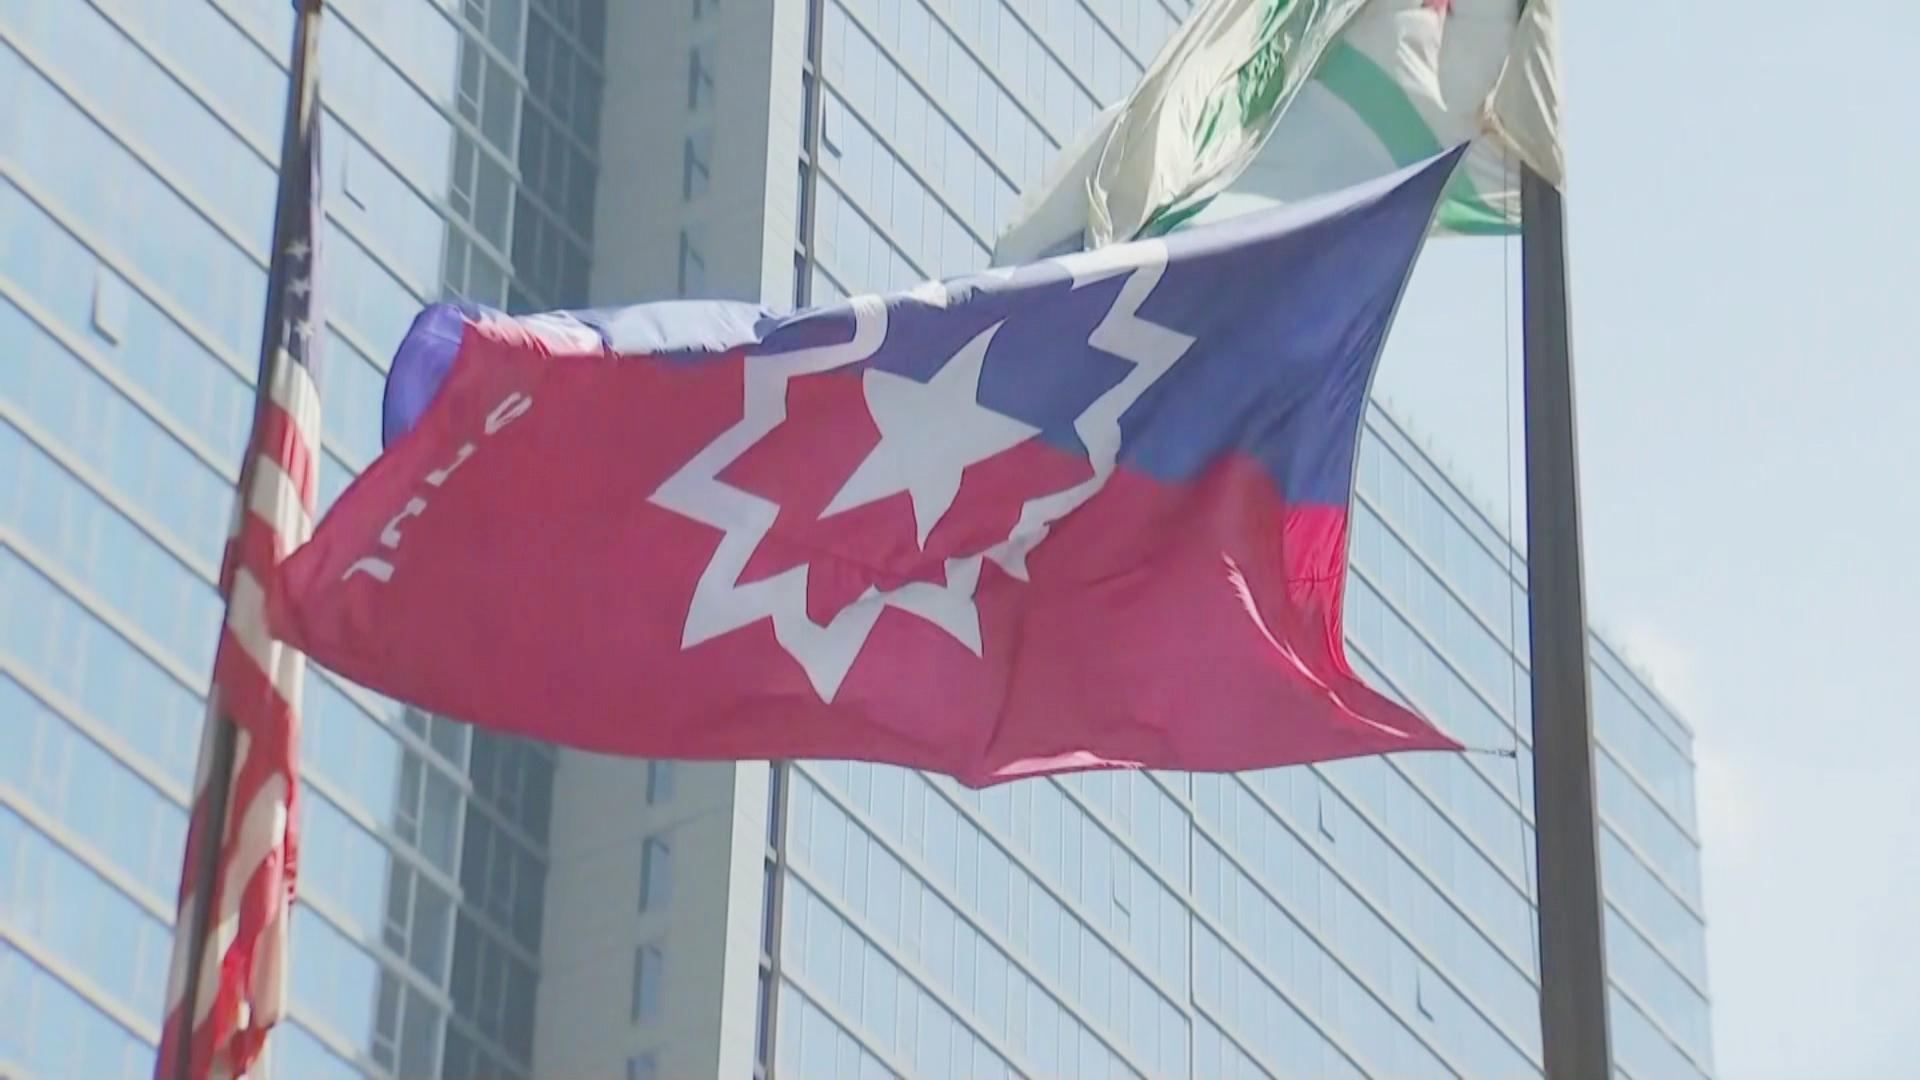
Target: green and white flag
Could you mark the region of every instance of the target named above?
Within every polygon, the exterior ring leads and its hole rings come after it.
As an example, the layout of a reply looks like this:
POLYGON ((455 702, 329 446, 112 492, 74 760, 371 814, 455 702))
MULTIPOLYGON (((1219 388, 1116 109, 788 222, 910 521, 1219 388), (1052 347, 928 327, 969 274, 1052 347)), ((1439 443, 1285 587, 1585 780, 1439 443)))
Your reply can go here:
POLYGON ((1557 186, 1562 180, 1554 0, 1208 0, 1168 42, 1130 97, 1104 111, 1021 203, 996 249, 994 262, 1003 265, 1215 220, 1327 192, 1386 174, 1463 142, 1473 142, 1436 220, 1439 230, 1459 234, 1511 233, 1519 222, 1519 164, 1524 161, 1557 186))

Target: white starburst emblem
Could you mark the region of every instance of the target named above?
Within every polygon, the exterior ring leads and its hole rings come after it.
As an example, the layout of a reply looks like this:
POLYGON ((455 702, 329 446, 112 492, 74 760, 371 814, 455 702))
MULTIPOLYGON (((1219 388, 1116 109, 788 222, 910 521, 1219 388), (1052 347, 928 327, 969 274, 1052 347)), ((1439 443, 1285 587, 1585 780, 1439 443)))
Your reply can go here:
MULTIPOLYGON (((1021 581, 1027 577, 1026 555, 1045 538, 1051 525, 1093 496, 1113 473, 1120 446, 1120 418, 1131 404, 1187 351, 1193 339, 1135 314, 1164 273, 1167 251, 1160 241, 1145 241, 1059 258, 1076 287, 1122 274, 1129 275, 1108 312, 1088 337, 1088 345, 1133 363, 1130 373, 1081 412, 1073 428, 1088 452, 1093 475, 1070 488, 1029 499, 1007 537, 980 553, 945 560, 945 583, 914 582, 886 590, 871 587, 822 625, 806 612, 809 563, 742 585, 739 578, 780 512, 776 503, 718 480, 719 473, 786 420, 788 382, 795 378, 857 364, 871 357, 886 339, 889 315, 881 297, 865 296, 850 300, 855 334, 844 343, 745 358, 742 417, 658 487, 651 502, 721 531, 721 541, 696 585, 684 626, 683 649, 770 618, 777 642, 802 666, 821 701, 832 702, 882 612, 890 606, 925 619, 979 656, 983 645, 974 594, 986 559, 1021 581)), ((862 373, 864 396, 882 438, 839 490, 825 512, 835 513, 904 491, 909 495, 921 544, 952 504, 965 468, 1032 438, 1037 429, 978 404, 976 387, 997 323, 966 344, 926 383, 872 368, 862 373)), ((911 300, 945 307, 948 291, 935 282, 912 291, 911 300)))

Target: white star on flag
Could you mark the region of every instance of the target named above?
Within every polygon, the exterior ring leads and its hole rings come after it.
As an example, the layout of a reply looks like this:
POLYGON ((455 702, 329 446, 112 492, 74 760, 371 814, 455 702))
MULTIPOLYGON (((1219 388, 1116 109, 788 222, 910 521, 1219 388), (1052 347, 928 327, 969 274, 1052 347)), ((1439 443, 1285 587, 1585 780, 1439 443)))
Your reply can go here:
POLYGON ((966 468, 1023 443, 1040 429, 980 405, 977 398, 982 365, 999 323, 980 333, 926 382, 876 368, 867 368, 862 379, 866 402, 881 438, 821 514, 823 518, 904 491, 910 496, 916 524, 916 539, 923 548, 930 532, 953 504, 966 468))
MULTIPOLYGON (((1193 339, 1136 314, 1160 279, 1168 259, 1165 244, 1150 240, 1057 259, 1076 287, 1120 274, 1128 279, 1086 341, 1089 347, 1130 362, 1132 369, 1073 420, 1073 430, 1086 448, 1093 475, 1069 488, 1030 496, 1008 535, 980 553, 943 559, 943 582, 914 581, 883 591, 873 586, 821 625, 806 613, 808 562, 744 584, 740 577, 779 515, 779 504, 718 479, 723 469, 785 421, 790 380, 871 360, 889 334, 888 304, 877 296, 859 296, 847 302, 855 332, 848 342, 746 357, 741 418, 655 489, 651 502, 720 531, 721 539, 693 591, 681 642, 686 649, 761 620, 770 620, 779 645, 800 664, 821 701, 832 702, 885 608, 894 608, 924 619, 979 657, 984 648, 974 595, 987 560, 1018 580, 1027 579, 1026 554, 1045 539, 1053 523, 1092 497, 1114 472, 1121 441, 1119 418, 1191 346, 1193 339)), ((864 396, 881 439, 832 500, 824 516, 903 491, 910 495, 921 545, 953 503, 965 468, 1034 437, 1036 428, 978 404, 979 375, 998 323, 958 350, 927 383, 868 367, 862 374, 864 396)), ((953 298, 946 286, 931 282, 907 293, 913 301, 944 308, 953 298)))

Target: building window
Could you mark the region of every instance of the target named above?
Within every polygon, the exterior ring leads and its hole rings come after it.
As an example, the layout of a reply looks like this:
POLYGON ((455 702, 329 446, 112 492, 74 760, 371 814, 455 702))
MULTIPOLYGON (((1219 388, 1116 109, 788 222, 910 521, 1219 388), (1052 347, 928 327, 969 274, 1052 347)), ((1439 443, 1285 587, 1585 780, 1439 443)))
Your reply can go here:
POLYGON ((601 54, 600 46, 606 36, 606 0, 579 0, 576 35, 588 48, 589 55, 598 60, 601 54))
POLYGON ((443 1015, 418 988, 403 982, 390 972, 383 972, 379 980, 371 1054, 374 1060, 401 1075, 414 1076, 437 1075, 437 1057, 442 1038, 443 1015))
POLYGON ((688 110, 698 111, 711 101, 714 90, 713 74, 709 61, 701 46, 697 45, 690 49, 688 86, 688 110))
MULTIPOLYGON (((807 287, 808 279, 806 261, 803 253, 796 251, 793 257, 793 307, 797 310, 807 307, 807 287)), ((770 844, 772 838, 770 833, 770 844)))
POLYGON ((456 103, 460 114, 479 128, 490 143, 504 153, 511 153, 514 149, 520 103, 519 91, 507 69, 471 45, 463 45, 456 89, 456 103))
POLYGON ((704 195, 708 189, 710 178, 710 160, 712 149, 712 130, 704 129, 688 135, 684 141, 683 160, 683 199, 689 201, 704 195))
POLYGON ((810 127, 813 121, 815 86, 811 73, 803 72, 803 94, 800 130, 801 154, 808 154, 810 127))
POLYGON ((511 59, 518 59, 519 54, 521 23, 524 11, 522 0, 466 0, 464 7, 465 19, 473 28, 484 33, 503 54, 511 59))
POLYGON ((763 916, 762 939, 763 955, 771 959, 775 945, 774 936, 776 912, 775 903, 776 865, 771 858, 764 861, 763 878, 763 916))
POLYGON ((784 771, 782 765, 776 762, 770 765, 768 814, 767 825, 767 844, 770 849, 778 848, 780 843, 780 804, 784 771))
POLYGON ((428 878, 418 874, 404 863, 396 861, 391 871, 387 894, 387 907, 383 930, 383 941, 396 954, 404 957, 430 980, 437 982, 445 978, 453 927, 453 903, 451 898, 428 878))
POLYGON ((652 1051, 629 1057, 626 1064, 626 1080, 657 1080, 659 1074, 657 1057, 652 1051))
POLYGON ((359 164, 365 153, 356 150, 356 144, 351 138, 341 139, 342 175, 342 190, 347 199, 355 205, 363 209, 367 207, 366 195, 364 181, 361 175, 365 168, 359 164))
POLYGON ((456 87, 456 99, 458 110, 462 116, 477 123, 481 112, 483 75, 485 62, 484 54, 475 49, 467 48, 460 51, 459 76, 456 87))
POLYGON ((127 314, 128 288, 112 270, 100 265, 96 271, 92 317, 93 326, 102 338, 118 345, 124 333, 127 314))
POLYGON ((759 972, 756 1029, 757 1062, 763 1069, 770 1066, 771 1035, 770 1026, 772 999, 772 988, 769 971, 763 967, 759 972))
POLYGON ((667 760, 651 760, 647 765, 646 800, 649 805, 660 805, 672 797, 674 788, 674 763, 667 760))
POLYGON ((641 865, 640 912, 658 911, 665 905, 670 895, 671 883, 670 846, 658 838, 650 838, 643 844, 641 865))
POLYGON ((462 132, 456 137, 454 145, 454 161, 448 196, 449 204, 462 218, 471 219, 473 207, 473 191, 476 185, 474 176, 476 145, 462 132))
POLYGON ((636 1023, 648 1023, 658 1018, 662 1006, 663 986, 663 955, 656 946, 643 946, 636 951, 635 958, 631 1018, 636 1023))
POLYGON ((809 166, 803 161, 798 164, 795 220, 797 232, 797 241, 804 247, 807 242, 808 223, 807 218, 809 177, 810 171, 809 166))
POLYGON ((471 220, 478 232, 500 250, 506 249, 511 232, 511 212, 513 203, 514 185, 511 176, 489 155, 477 152, 475 180, 472 203, 473 211, 471 220))
POLYGON ((568 183, 564 191, 565 198, 564 203, 567 218, 582 235, 591 235, 597 179, 597 173, 585 156, 576 149, 569 149, 568 183))
POLYGON ((531 951, 539 948, 542 930, 545 875, 543 860, 483 814, 468 814, 459 874, 466 901, 507 929, 519 943, 531 951))
POLYGON ((468 726, 407 706, 402 713, 403 725, 425 743, 456 769, 467 766, 466 749, 468 726))
POLYGON ((461 812, 461 795, 457 786, 439 769, 429 764, 414 751, 408 750, 403 757, 394 826, 396 832, 438 868, 450 873, 455 870, 454 853, 461 812))
MULTIPOLYGON (((459 917, 456 951, 449 986, 455 1012, 521 1064, 530 1064, 534 1030, 537 977, 533 969, 518 958, 503 941, 463 912, 459 917)), ((483 1068, 469 1073, 450 1069, 445 1075, 499 1075, 483 1068)), ((402 1070, 401 1076, 415 1075, 402 1070)))
POLYGON ((830 111, 823 111, 819 119, 821 148, 828 154, 837 159, 841 156, 842 152, 839 145, 832 136, 829 121, 830 111))
POLYGON ((705 291, 706 266, 703 255, 687 229, 682 229, 680 236, 678 279, 678 292, 683 297, 699 294, 705 291))
POLYGON ((510 215, 508 209, 514 181, 491 156, 481 151, 463 131, 455 140, 453 172, 450 183, 449 202, 461 216, 472 222, 478 232, 498 249, 506 251, 509 235, 510 215))
POLYGON ((708 14, 716 13, 721 0, 692 0, 693 20, 698 21, 704 19, 708 14))

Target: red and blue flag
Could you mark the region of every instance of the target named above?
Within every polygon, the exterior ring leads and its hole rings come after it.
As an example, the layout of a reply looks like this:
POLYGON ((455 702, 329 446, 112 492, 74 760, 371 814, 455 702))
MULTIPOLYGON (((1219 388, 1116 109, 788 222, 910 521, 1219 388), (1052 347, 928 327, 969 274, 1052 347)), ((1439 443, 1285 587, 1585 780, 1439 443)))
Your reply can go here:
POLYGON ((284 565, 274 599, 275 631, 319 662, 378 691, 482 725, 599 751, 680 759, 849 758, 938 770, 975 785, 1069 769, 1115 767, 1234 770, 1458 744, 1357 678, 1344 656, 1340 612, 1355 451, 1370 379, 1457 151, 1349 192, 1208 227, 783 316, 738 303, 692 302, 521 317, 437 305, 421 314, 395 359, 386 397, 388 446, 284 565))

